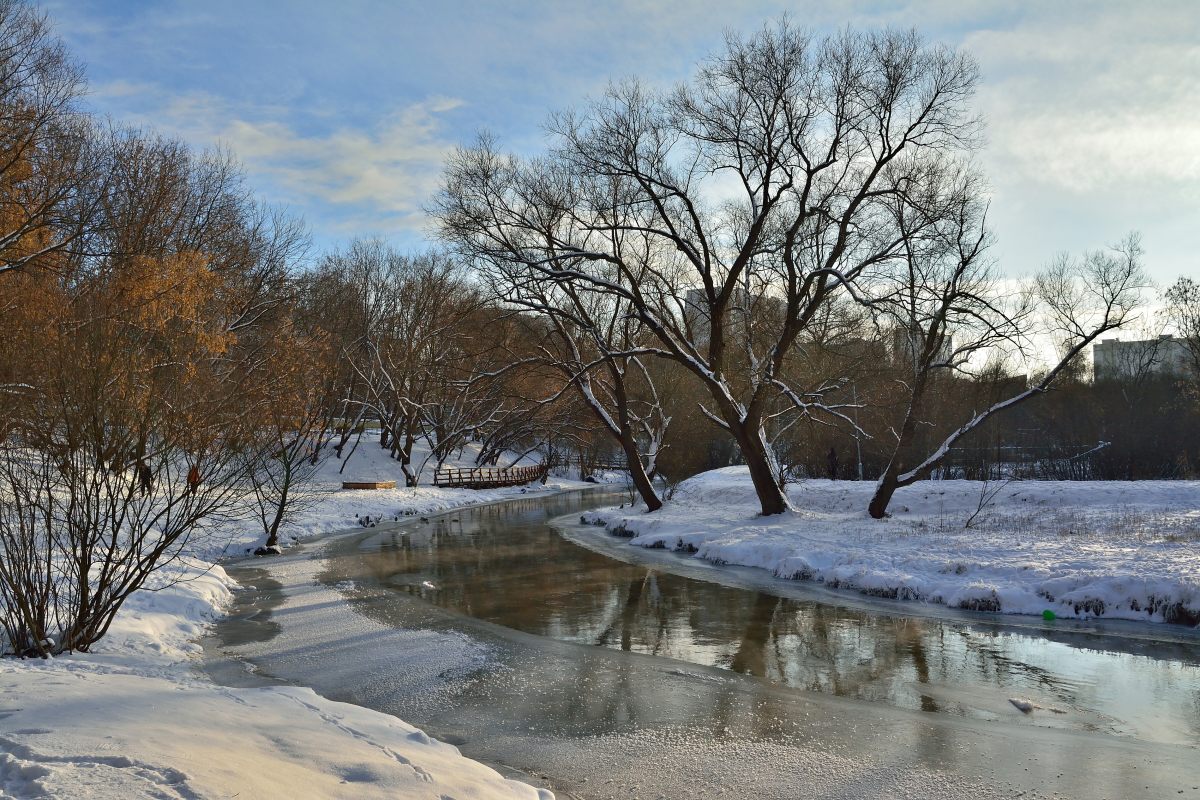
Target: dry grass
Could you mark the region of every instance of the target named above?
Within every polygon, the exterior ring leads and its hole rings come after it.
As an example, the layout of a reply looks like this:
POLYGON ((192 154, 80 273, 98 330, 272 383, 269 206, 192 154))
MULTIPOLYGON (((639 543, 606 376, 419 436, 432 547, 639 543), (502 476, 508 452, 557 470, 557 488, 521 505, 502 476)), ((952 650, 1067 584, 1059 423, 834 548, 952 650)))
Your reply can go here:
POLYGON ((1012 514, 992 512, 977 518, 972 528, 981 532, 1007 534, 1022 538, 1051 535, 1061 538, 1075 537, 1094 538, 1125 544, 1184 543, 1200 541, 1200 512, 1151 511, 1122 506, 1090 510, 1071 509, 1049 509, 1012 514))

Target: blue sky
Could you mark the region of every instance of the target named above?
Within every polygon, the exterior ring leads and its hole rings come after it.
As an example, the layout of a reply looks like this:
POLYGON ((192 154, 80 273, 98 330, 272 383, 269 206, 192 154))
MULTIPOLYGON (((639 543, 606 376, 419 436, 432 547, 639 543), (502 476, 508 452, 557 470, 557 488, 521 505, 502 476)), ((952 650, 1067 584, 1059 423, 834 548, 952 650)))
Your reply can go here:
POLYGON ((1059 252, 1102 246, 1135 229, 1142 231, 1151 273, 1165 283, 1182 274, 1200 275, 1200 1, 979 3, 974 0, 795 2, 717 0, 585 2, 500 2, 441 0, 435 2, 129 1, 54 0, 43 4, 73 53, 87 66, 91 107, 125 123, 154 127, 201 146, 224 145, 241 159, 259 196, 304 216, 320 249, 359 234, 381 235, 412 248, 424 244, 429 224, 422 211, 447 151, 487 128, 520 153, 539 149, 545 115, 601 92, 608 80, 634 75, 663 87, 687 77, 698 59, 719 46, 724 29, 750 30, 785 11, 798 23, 823 31, 843 26, 915 26, 928 37, 964 48, 978 58, 983 75, 976 106, 988 121, 987 146, 978 157, 993 186, 992 217, 1000 262, 1009 274, 1029 274, 1059 252))

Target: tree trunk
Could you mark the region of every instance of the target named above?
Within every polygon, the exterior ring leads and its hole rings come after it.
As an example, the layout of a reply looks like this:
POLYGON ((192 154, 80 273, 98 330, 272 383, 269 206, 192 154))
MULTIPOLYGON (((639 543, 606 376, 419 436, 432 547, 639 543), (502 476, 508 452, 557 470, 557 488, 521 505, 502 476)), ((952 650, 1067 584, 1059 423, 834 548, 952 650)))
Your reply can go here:
POLYGON ((883 519, 887 514, 887 508, 899 484, 897 477, 897 471, 891 463, 877 482, 877 487, 869 504, 868 511, 870 516, 875 519, 883 519))
POLYGON ((268 531, 268 535, 265 547, 272 547, 278 545, 278 535, 280 526, 283 519, 287 503, 287 494, 286 490, 281 497, 276 508, 276 512, 268 531))
POLYGON ((656 511, 663 505, 654 488, 651 480, 644 469, 636 442, 631 436, 621 437, 620 443, 625 454, 632 481, 646 506, 649 513, 656 511))
POLYGON ((761 409, 752 406, 745 409, 733 402, 732 395, 723 382, 709 381, 707 387, 726 429, 730 432, 738 446, 748 469, 760 504, 760 514, 765 517, 790 511, 791 506, 782 487, 781 481, 775 470, 762 425, 761 409))
POLYGON ((730 425, 748 468, 760 505, 761 515, 768 516, 786 512, 791 508, 789 503, 772 466, 770 458, 756 422, 744 423, 738 419, 736 426, 730 425))
POLYGON ((288 511, 289 496, 293 481, 293 471, 291 459, 295 457, 295 453, 285 453, 283 481, 274 519, 270 527, 267 544, 268 547, 277 546, 279 529, 288 511))
MULTIPOLYGON (((416 424, 415 419, 409 424, 404 433, 403 446, 400 456, 402 470, 405 476, 406 487, 410 488, 418 486, 419 476, 411 469, 413 448, 416 440, 415 431, 416 424)), ((396 440, 399 441, 399 435, 396 440)))
MULTIPOLYGON (((921 409, 929 382, 928 370, 918 374, 913 382, 910 398, 894 449, 886 467, 879 479, 876 490, 868 506, 868 514, 876 520, 886 518, 888 506, 896 490, 901 487, 900 476, 904 469, 905 462, 912 463, 909 459, 910 450, 916 434, 918 415, 921 409)), ((909 480, 902 485, 908 485, 913 481, 909 480)))

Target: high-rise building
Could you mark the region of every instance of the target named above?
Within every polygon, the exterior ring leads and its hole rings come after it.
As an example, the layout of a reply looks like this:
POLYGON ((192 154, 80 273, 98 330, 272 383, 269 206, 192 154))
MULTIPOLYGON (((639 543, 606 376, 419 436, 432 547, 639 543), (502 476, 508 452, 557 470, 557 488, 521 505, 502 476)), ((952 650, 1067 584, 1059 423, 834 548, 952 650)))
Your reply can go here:
MULTIPOLYGON (((923 345, 923 332, 912 331, 902 327, 896 327, 892 332, 892 341, 891 356, 894 364, 912 364, 916 359, 918 351, 923 345)), ((945 334, 935 362, 944 362, 950 359, 954 353, 954 341, 952 336, 945 334)))
POLYGON ((1148 375, 1178 377, 1186 374, 1191 368, 1190 353, 1186 342, 1167 334, 1152 339, 1125 341, 1114 339, 1107 339, 1093 345, 1093 368, 1095 381, 1128 379, 1148 375))

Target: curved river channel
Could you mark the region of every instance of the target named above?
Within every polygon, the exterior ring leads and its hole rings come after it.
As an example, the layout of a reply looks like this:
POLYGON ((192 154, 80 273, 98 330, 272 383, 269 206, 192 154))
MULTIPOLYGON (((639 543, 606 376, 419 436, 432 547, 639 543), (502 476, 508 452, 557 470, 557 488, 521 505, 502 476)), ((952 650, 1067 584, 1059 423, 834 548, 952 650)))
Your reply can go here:
POLYGON ((592 490, 482 506, 314 540, 277 559, 235 562, 226 569, 244 585, 236 611, 205 642, 208 674, 232 686, 284 681, 313 687, 323 695, 392 713, 507 773, 555 790, 560 798, 795 797, 1088 797, 1200 797, 1200 636, 1171 626, 1095 625, 960 613, 864 598, 769 576, 759 570, 713 566, 681 554, 642 550, 577 521, 580 510, 617 503, 615 494, 592 490), (1011 699, 1029 700, 1034 710, 1022 712, 1011 699))

